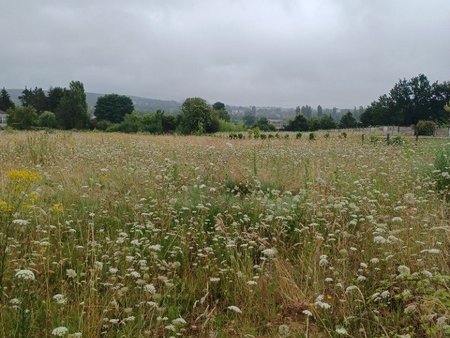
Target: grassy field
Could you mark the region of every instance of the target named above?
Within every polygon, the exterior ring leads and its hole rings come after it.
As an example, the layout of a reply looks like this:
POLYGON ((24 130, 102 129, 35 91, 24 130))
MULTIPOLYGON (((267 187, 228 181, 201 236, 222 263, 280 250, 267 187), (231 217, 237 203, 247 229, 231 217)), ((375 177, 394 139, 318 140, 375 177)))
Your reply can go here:
POLYGON ((216 137, 185 137, 63 132, 2 132, 0 136, 0 337, 171 337, 448 337, 450 333, 450 209, 443 193, 450 179, 444 171, 450 160, 442 154, 450 148, 449 140, 407 140, 403 144, 387 145, 382 142, 363 142, 357 133, 340 139, 334 134, 327 138, 320 134, 311 142, 305 133, 301 139, 238 140, 216 137))

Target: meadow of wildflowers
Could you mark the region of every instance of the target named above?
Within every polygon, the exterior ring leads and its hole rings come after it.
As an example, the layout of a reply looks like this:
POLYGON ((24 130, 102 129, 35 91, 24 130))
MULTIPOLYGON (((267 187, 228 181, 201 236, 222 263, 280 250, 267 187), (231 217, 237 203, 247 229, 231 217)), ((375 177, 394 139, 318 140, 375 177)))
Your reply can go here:
POLYGON ((381 142, 361 142, 361 135, 350 134, 345 138, 317 134, 314 139, 276 138, 261 140, 212 137, 185 137, 62 132, 2 132, 0 139, 0 336, 5 337, 423 337, 448 337, 450 333, 450 221, 448 175, 448 140, 407 140, 391 146, 381 142))

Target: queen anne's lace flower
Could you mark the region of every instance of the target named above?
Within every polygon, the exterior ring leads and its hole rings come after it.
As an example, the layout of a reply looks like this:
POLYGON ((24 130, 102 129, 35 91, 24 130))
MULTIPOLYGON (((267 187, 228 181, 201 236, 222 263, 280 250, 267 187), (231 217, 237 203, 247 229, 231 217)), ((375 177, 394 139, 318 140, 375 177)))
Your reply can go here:
POLYGON ((269 248, 262 251, 262 253, 263 255, 268 257, 270 258, 275 256, 277 252, 276 249, 269 248))
POLYGON ((76 278, 77 274, 75 270, 71 269, 67 269, 66 272, 67 277, 72 278, 76 278))
POLYGON ((53 301, 54 299, 56 303, 60 304, 64 304, 68 301, 67 300, 64 295, 60 294, 56 294, 52 297, 53 299, 53 301))
POLYGON ((68 328, 64 327, 58 327, 52 330, 52 335, 62 337, 68 334, 69 331, 68 328))
POLYGON ((34 281, 36 279, 34 273, 30 270, 24 269, 16 272, 15 277, 18 279, 34 281))

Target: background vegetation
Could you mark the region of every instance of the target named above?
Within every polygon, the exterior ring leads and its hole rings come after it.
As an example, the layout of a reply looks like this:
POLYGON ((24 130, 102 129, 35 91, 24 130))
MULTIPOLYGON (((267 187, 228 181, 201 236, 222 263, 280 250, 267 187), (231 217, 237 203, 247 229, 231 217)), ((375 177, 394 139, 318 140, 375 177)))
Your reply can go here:
MULTIPOLYGON (((188 98, 184 101, 178 114, 168 114, 161 110, 150 113, 139 113, 134 111, 133 101, 125 95, 109 94, 99 97, 91 116, 89 116, 83 84, 77 80, 69 84, 69 89, 57 87, 45 91, 41 88, 25 89, 20 97, 21 105, 30 109, 16 108, 5 88, 0 93, 0 110, 8 111, 10 118, 10 126, 17 129, 28 129, 38 127, 68 129, 96 129, 110 131, 133 132, 193 134, 208 134, 220 131, 237 132, 244 128, 251 129, 257 128, 261 131, 273 131, 277 129, 266 116, 256 116, 256 106, 245 113, 239 121, 233 120, 224 103, 219 101, 210 106, 204 99, 198 97, 188 98), (47 111, 44 118, 39 117, 47 111), (54 117, 48 113, 54 113, 54 117)), ((450 82, 430 83, 426 76, 422 74, 408 80, 404 79, 395 84, 388 94, 383 95, 366 109, 362 107, 353 113, 348 111, 338 118, 334 108, 328 113, 319 105, 316 111, 309 105, 295 108, 295 116, 284 123, 283 127, 277 126, 286 131, 307 131, 326 130, 339 128, 346 129, 381 125, 414 126, 420 121, 427 121, 437 126, 448 126, 450 113, 447 104, 450 99, 450 82)))

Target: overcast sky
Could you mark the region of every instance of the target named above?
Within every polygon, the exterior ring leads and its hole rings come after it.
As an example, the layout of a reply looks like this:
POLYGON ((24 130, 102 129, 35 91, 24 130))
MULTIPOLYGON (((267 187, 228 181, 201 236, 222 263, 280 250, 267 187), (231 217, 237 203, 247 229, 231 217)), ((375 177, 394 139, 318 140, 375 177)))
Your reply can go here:
POLYGON ((387 91, 401 78, 408 78, 424 73, 432 81, 450 80, 450 0, 182 0, 0 0, 0 30, 3 34, 0 56, 0 87, 11 88, 65 86, 72 80, 81 80, 88 92, 115 93, 181 101, 187 97, 200 96, 212 103, 219 100, 227 104, 293 107, 306 104, 343 108, 369 104, 387 91))

